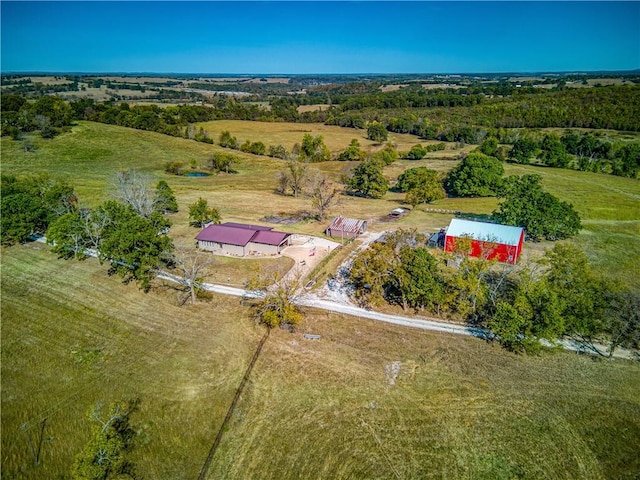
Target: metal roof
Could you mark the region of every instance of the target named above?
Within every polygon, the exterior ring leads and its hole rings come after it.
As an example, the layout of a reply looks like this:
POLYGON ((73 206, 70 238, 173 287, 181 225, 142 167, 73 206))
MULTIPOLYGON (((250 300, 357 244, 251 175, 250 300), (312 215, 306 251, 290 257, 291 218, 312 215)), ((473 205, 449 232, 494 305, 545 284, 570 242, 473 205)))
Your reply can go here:
POLYGON ((262 227, 243 224, 226 223, 224 224, 214 224, 210 225, 201 231, 196 237, 197 240, 207 241, 239 246, 245 246, 250 242, 279 246, 291 234, 282 232, 272 231, 270 227, 262 227))
POLYGON ((244 228, 233 227, 225 225, 214 224, 207 227, 199 233, 196 237, 197 240, 208 241, 240 246, 245 246, 256 233, 256 231, 244 228))
POLYGON ((269 245, 279 246, 291 235, 288 233, 281 232, 275 231, 266 231, 262 230, 257 232, 250 242, 269 245))
POLYGON ((477 240, 516 246, 519 244, 520 238, 523 231, 523 227, 508 226, 504 225, 458 219, 452 219, 446 234, 451 237, 468 237, 477 240))
POLYGON ((272 227, 255 225, 238 223, 232 222, 226 222, 220 225, 239 228, 254 230, 257 231, 265 231, 272 230, 272 227))
POLYGON ((342 217, 336 217, 332 222, 328 228, 328 229, 341 231, 358 233, 365 228, 366 224, 365 220, 354 219, 342 217))

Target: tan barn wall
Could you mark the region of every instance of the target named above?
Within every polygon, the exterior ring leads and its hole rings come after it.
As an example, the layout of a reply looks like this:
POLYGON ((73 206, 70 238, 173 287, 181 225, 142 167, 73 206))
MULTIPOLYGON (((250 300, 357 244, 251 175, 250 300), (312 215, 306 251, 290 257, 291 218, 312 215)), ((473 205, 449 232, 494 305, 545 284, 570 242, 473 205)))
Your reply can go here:
POLYGON ((208 250, 214 253, 219 253, 237 256, 245 256, 245 247, 227 244, 223 244, 216 242, 198 240, 198 247, 204 250, 208 250))
POLYGON ((258 252, 262 254, 276 254, 280 253, 279 247, 274 245, 259 244, 257 243, 249 242, 247 245, 247 252, 258 252))
POLYGON ((358 235, 357 233, 350 231, 345 231, 344 233, 340 230, 328 229, 328 233, 330 237, 341 239, 339 238, 349 239, 353 239, 357 237, 358 235))

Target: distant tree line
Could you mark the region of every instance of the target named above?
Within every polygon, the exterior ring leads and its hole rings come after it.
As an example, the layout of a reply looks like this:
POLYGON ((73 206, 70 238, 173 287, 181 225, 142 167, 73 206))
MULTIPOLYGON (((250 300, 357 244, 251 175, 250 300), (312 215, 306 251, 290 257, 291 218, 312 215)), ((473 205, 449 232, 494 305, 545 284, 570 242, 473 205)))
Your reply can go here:
MULTIPOLYGON (((569 89, 556 91, 540 89, 533 93, 517 89, 512 94, 492 98, 486 93, 466 93, 462 90, 432 90, 404 88, 394 92, 377 92, 359 96, 349 96, 330 112, 326 123, 347 126, 355 123, 360 124, 375 119, 381 120, 389 130, 399 133, 411 133, 431 139, 447 134, 443 129, 446 125, 458 128, 544 128, 551 127, 574 128, 604 128, 628 131, 640 131, 640 85, 625 85, 579 89, 569 89)), ((468 143, 477 143, 469 138, 463 138, 468 143)))

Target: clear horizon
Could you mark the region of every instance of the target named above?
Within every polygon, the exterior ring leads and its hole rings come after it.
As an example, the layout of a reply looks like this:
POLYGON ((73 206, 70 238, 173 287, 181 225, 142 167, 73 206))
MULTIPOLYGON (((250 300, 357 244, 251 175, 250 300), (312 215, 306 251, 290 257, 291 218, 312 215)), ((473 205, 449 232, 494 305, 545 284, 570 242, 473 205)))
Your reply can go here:
POLYGON ((640 69, 640 2, 628 2, 264 2, 35 2, 3 1, 1 5, 2 73, 166 74, 181 75, 369 75, 436 74, 575 73, 630 71, 640 69))

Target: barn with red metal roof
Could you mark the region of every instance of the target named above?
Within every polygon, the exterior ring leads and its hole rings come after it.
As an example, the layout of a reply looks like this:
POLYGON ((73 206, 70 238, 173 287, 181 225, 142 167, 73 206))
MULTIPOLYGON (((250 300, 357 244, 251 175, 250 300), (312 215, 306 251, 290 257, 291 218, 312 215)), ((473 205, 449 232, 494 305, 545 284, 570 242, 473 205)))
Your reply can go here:
POLYGON ((211 251, 217 253, 238 256, 246 256, 252 254, 258 254, 277 255, 290 244, 290 233, 274 231, 270 227, 242 224, 229 222, 224 224, 212 224, 203 229, 196 237, 198 248, 211 251))

